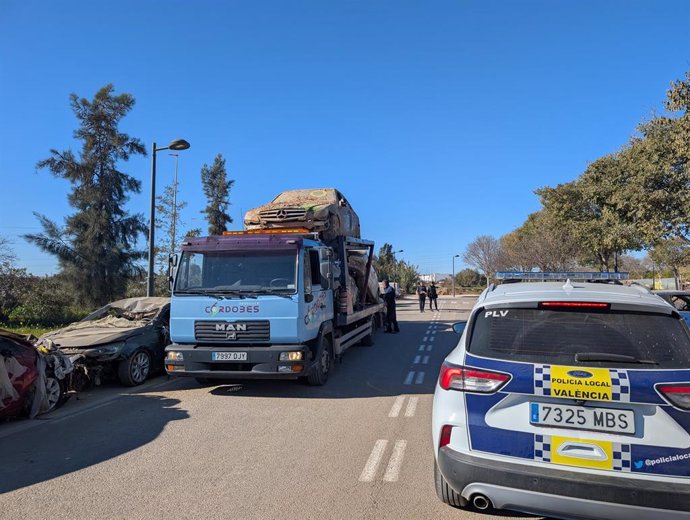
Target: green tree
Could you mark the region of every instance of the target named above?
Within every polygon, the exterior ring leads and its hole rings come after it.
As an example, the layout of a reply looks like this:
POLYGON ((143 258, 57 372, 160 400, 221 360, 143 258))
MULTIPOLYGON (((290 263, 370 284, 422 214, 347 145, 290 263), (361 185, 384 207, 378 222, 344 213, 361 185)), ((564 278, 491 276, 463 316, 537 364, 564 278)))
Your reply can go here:
POLYGON ((396 270, 395 281, 399 283, 402 290, 407 293, 411 293, 414 292, 416 284, 420 276, 419 271, 417 266, 408 263, 404 261, 399 261, 396 266, 396 270))
POLYGON ((680 239, 664 240, 659 242, 650 250, 649 255, 652 261, 658 265, 666 268, 670 270, 676 280, 676 287, 682 287, 681 271, 682 267, 690 264, 690 244, 680 239))
POLYGON ((156 228, 162 232, 158 234, 159 239, 156 248, 156 259, 160 273, 167 274, 168 268, 169 256, 177 252, 178 247, 185 235, 182 229, 185 224, 180 218, 181 211, 187 206, 186 202, 178 200, 174 183, 165 187, 163 193, 157 197, 156 212, 156 228))
POLYGON ((475 287, 486 284, 486 279, 477 271, 473 269, 467 268, 456 274, 456 281, 455 279, 456 286, 463 287, 475 287))
POLYGON ((43 233, 25 235, 26 239, 45 251, 57 257, 63 277, 73 289, 79 300, 90 306, 102 305, 123 295, 128 280, 138 272, 137 262, 144 257, 143 252, 135 249, 138 236, 146 231, 143 215, 131 215, 124 209, 129 193, 140 193, 141 182, 118 169, 119 161, 128 161, 132 155, 147 155, 141 142, 118 130, 119 121, 133 108, 136 100, 129 94, 114 95, 112 85, 106 85, 97 92, 93 100, 80 98, 75 94, 70 94, 70 104, 80 124, 73 137, 83 142, 78 159, 71 150, 61 151, 51 149, 49 158, 38 162, 38 169, 47 168, 54 176, 68 180, 73 188, 67 200, 76 212, 67 218, 63 229, 42 215, 36 215, 43 228, 43 233))
POLYGON ((225 161, 221 154, 217 154, 211 167, 204 163, 201 171, 201 175, 203 191, 207 199, 208 203, 204 211, 208 224, 209 235, 220 235, 227 230, 227 224, 232 223, 234 219, 226 212, 230 204, 229 199, 230 192, 235 180, 227 180, 227 175, 225 161))
POLYGON ((373 264, 375 270, 380 280, 388 279, 393 282, 396 278, 397 261, 393 253, 393 245, 386 243, 384 243, 379 250, 379 254, 374 257, 373 264))

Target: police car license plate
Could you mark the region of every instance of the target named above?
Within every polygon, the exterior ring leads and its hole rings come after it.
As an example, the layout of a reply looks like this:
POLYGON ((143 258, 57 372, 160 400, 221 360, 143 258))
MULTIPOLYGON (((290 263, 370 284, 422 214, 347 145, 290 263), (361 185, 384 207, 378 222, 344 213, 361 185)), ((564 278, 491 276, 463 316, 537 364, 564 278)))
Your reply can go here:
POLYGON ((630 434, 635 434, 634 411, 606 408, 596 408, 545 403, 530 403, 530 423, 539 426, 547 426, 630 434))
POLYGON ((212 361, 247 361, 247 352, 212 352, 212 361))

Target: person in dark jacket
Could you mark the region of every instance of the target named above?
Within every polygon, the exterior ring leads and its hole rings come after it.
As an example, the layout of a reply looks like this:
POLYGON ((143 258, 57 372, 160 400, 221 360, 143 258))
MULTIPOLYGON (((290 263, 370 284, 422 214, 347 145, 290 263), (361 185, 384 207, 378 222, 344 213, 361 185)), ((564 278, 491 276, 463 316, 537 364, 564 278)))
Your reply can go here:
POLYGON ((430 310, 433 310, 434 306, 437 311, 439 310, 437 300, 438 296, 437 289, 433 281, 428 288, 427 296, 429 300, 430 310))
POLYGON ((386 326, 385 333, 399 333, 399 328, 396 313, 396 294, 395 289, 391 287, 388 280, 384 280, 384 288, 382 296, 386 305, 387 314, 386 315, 386 326))
POLYGON ((420 311, 424 312, 426 298, 427 296, 427 286, 422 282, 418 282, 418 285, 416 291, 419 299, 419 303, 420 311))

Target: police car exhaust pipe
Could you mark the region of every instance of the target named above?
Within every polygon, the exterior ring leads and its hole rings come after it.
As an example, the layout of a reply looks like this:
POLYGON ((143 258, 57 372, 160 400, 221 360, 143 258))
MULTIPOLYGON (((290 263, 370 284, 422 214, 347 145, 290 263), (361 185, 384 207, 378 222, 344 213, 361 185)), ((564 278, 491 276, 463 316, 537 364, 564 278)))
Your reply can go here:
POLYGON ((493 506, 491 502, 486 496, 479 494, 472 496, 472 503, 475 508, 479 510, 486 510, 493 506))

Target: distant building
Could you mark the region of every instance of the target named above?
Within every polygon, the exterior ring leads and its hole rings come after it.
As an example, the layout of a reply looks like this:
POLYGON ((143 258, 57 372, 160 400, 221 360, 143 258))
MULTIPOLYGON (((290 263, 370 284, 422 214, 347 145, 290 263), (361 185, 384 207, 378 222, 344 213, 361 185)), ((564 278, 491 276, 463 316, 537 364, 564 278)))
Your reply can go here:
POLYGON ((446 279, 451 279, 451 274, 435 273, 430 274, 426 274, 420 275, 420 280, 426 283, 432 283, 430 282, 438 283, 446 279))

